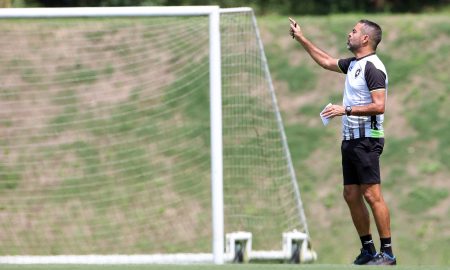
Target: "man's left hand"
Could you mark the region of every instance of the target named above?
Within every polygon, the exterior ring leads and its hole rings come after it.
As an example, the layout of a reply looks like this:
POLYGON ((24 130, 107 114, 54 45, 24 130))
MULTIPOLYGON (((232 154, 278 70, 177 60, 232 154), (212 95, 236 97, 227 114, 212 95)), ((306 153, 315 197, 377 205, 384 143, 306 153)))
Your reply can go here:
POLYGON ((322 116, 328 118, 332 118, 336 116, 341 116, 345 114, 345 109, 343 106, 339 105, 332 105, 328 107, 323 111, 322 116))

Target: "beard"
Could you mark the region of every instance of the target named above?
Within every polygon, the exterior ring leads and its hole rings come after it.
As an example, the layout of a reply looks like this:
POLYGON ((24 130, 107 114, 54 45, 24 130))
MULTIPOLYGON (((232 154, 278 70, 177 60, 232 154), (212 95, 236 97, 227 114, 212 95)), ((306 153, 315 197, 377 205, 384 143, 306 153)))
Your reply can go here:
POLYGON ((358 50, 361 46, 361 44, 354 44, 349 41, 347 41, 347 49, 351 51, 352 52, 354 52, 358 50))

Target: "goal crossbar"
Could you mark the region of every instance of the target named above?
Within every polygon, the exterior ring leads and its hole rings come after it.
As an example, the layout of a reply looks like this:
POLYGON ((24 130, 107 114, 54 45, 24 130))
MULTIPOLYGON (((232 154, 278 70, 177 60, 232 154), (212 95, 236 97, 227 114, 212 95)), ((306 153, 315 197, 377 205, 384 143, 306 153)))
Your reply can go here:
MULTIPOLYGON (((219 6, 169 6, 167 7, 88 7, 66 8, 24 8, 4 9, 0 9, 0 18, 53 18, 86 17, 131 17, 168 16, 197 16, 208 15, 214 12, 219 12, 219 6)), ((238 12, 238 8, 235 12, 238 12)))

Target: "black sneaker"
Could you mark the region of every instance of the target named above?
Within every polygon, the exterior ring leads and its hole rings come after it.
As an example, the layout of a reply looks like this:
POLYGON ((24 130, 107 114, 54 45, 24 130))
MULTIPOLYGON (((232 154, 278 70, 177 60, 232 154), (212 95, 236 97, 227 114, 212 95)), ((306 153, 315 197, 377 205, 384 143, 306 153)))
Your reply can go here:
POLYGON ((395 256, 391 256, 383 252, 379 253, 372 259, 372 260, 367 263, 367 265, 396 265, 396 258, 395 256))
POLYGON ((373 254, 373 255, 366 250, 365 249, 361 249, 361 253, 358 255, 353 263, 353 264, 358 265, 364 265, 373 260, 377 257, 378 254, 373 254))

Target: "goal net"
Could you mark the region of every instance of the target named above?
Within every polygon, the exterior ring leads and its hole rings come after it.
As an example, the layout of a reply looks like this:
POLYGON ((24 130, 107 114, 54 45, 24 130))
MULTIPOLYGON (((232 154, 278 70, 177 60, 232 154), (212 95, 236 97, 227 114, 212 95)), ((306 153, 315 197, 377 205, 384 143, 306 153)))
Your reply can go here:
MULTIPOLYGON (((211 253, 212 236, 211 156, 209 15, 175 16, 156 16, 40 18, 0 18, 0 145, 0 255, 75 255, 211 253)), ((294 230, 307 232, 306 222, 273 89, 253 12, 247 8, 242 11, 222 10, 220 17, 222 109, 224 233, 247 230, 253 234, 253 250, 281 250, 281 233, 294 230)))

